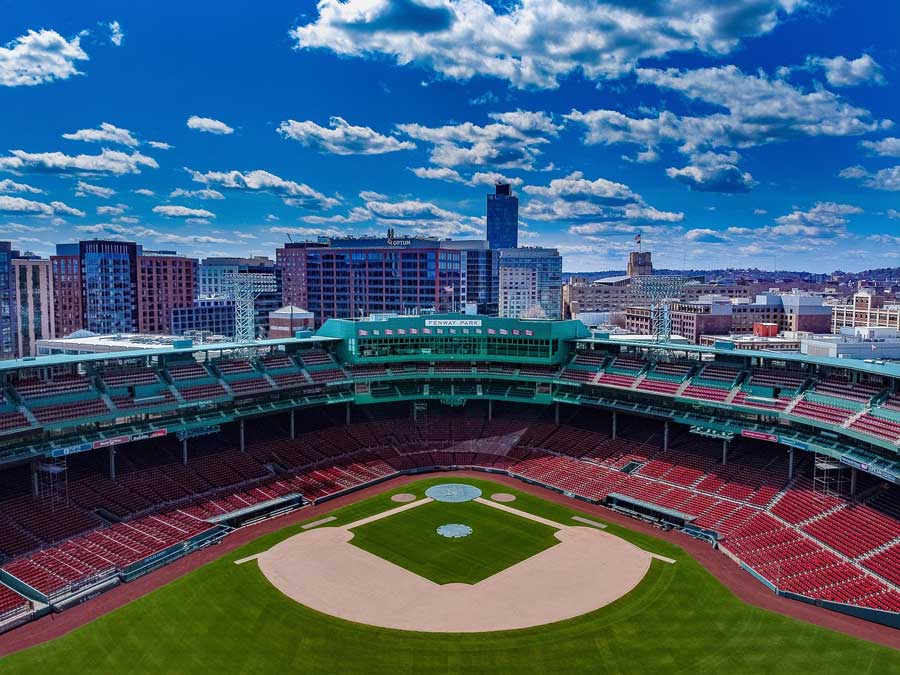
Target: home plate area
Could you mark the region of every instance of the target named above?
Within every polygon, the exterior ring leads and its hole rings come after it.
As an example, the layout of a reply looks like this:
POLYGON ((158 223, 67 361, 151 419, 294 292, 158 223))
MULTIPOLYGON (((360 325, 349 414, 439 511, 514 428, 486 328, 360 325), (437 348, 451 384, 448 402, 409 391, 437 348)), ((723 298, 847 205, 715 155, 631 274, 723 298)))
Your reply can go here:
POLYGON ((256 557, 260 570, 283 594, 319 612, 355 622, 393 629, 432 632, 481 632, 525 628, 563 620, 597 610, 631 591, 649 570, 653 555, 622 539, 594 527, 564 525, 480 496, 480 491, 456 484, 429 488, 427 496, 341 527, 318 527, 289 538, 256 557))

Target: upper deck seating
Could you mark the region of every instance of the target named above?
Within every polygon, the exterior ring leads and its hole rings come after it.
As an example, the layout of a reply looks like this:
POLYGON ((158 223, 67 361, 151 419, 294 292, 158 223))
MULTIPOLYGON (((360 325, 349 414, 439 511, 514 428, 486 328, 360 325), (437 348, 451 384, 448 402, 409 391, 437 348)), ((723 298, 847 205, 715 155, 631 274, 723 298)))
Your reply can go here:
POLYGON ((224 359, 213 363, 224 376, 255 372, 252 364, 249 360, 232 358, 233 359, 224 359))
POLYGON ((112 389, 138 385, 157 384, 159 380, 154 370, 147 367, 142 368, 108 369, 103 371, 100 376, 106 387, 112 389))
POLYGON ((97 398, 76 401, 63 404, 52 404, 38 407, 30 406, 30 410, 40 424, 45 425, 69 420, 107 415, 111 412, 102 399, 97 398))
POLYGON ((606 353, 593 350, 579 350, 576 353, 573 363, 580 365, 591 366, 602 366, 608 356, 606 353))
POLYGON ((805 374, 792 371, 788 371, 771 368, 753 368, 748 381, 749 384, 754 385, 791 390, 797 390, 803 385, 807 378, 805 374))
POLYGON ((709 382, 718 382, 729 387, 732 386, 740 373, 740 369, 729 367, 714 363, 705 366, 699 374, 694 378, 709 382))
POLYGON ((191 380, 206 378, 211 376, 204 366, 198 363, 190 364, 169 366, 167 370, 173 381, 177 382, 191 380))
POLYGON ((860 382, 851 382, 843 378, 835 376, 828 376, 818 380, 814 386, 814 390, 820 393, 863 403, 867 402, 874 396, 880 392, 883 388, 872 384, 860 382))
POLYGON ((90 391, 91 387, 90 382, 87 378, 79 375, 60 376, 52 379, 40 379, 20 380, 15 386, 17 392, 23 399, 30 400, 41 398, 47 398, 64 394, 84 392, 90 391))
POLYGON ((298 354, 304 366, 332 366, 336 363, 329 353, 322 349, 309 349, 311 350, 300 351, 298 354))

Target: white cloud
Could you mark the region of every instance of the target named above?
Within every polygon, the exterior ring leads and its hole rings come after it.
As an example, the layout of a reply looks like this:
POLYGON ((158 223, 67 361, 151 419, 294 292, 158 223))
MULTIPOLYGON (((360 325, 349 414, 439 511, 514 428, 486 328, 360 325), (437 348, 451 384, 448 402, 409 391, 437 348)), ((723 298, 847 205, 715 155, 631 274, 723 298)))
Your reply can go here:
POLYGON ((339 229, 333 228, 311 228, 296 226, 278 226, 269 228, 271 233, 290 235, 310 239, 321 237, 338 237, 345 236, 346 233, 339 229))
POLYGON ((78 181, 75 195, 79 197, 94 196, 102 198, 108 198, 116 194, 115 189, 90 184, 83 181, 78 181))
POLYGON ((523 185, 523 180, 520 178, 509 177, 503 174, 496 172, 476 172, 465 182, 471 186, 478 186, 483 185, 492 187, 499 183, 506 183, 517 187, 523 185))
POLYGON ((359 207, 355 207, 346 214, 337 214, 329 216, 311 215, 302 217, 303 222, 310 224, 318 224, 318 225, 331 223, 338 224, 354 224, 367 221, 372 220, 373 216, 367 208, 359 207))
POLYGON ((768 213, 767 209, 757 208, 753 210, 753 214, 756 215, 764 215, 768 213))
POLYGON ((30 170, 49 173, 65 173, 70 172, 90 174, 95 173, 107 173, 117 175, 141 172, 141 167, 159 168, 155 160, 136 151, 129 153, 109 150, 104 147, 99 155, 87 155, 83 154, 72 156, 59 152, 31 153, 21 150, 13 150, 9 157, 0 157, 0 170, 30 170))
POLYGON ((85 216, 85 212, 69 206, 62 202, 58 201, 53 201, 49 204, 53 207, 55 214, 61 214, 80 217, 85 216))
POLYGON ((101 235, 108 239, 123 240, 143 240, 150 239, 158 242, 167 243, 190 244, 229 244, 234 243, 232 239, 199 234, 183 235, 167 232, 141 226, 128 226, 116 223, 99 223, 99 224, 74 227, 78 231, 101 235))
POLYGON ((344 118, 334 116, 329 119, 329 127, 323 127, 311 121, 300 122, 293 120, 283 121, 277 131, 283 136, 297 141, 306 146, 315 148, 320 151, 341 155, 374 155, 414 149, 416 145, 409 141, 401 141, 394 137, 381 134, 368 127, 350 125, 344 118))
POLYGON ((886 191, 900 191, 900 165, 886 168, 873 172, 868 171, 863 167, 858 165, 845 168, 838 175, 843 178, 861 180, 864 186, 874 189, 886 191))
POLYGON ((153 212, 167 217, 178 218, 194 218, 211 219, 217 217, 211 212, 204 209, 196 209, 178 205, 159 205, 152 208, 153 212))
POLYGON ((322 210, 334 207, 340 203, 338 199, 326 196, 307 185, 284 179, 267 171, 261 170, 242 172, 235 170, 224 172, 211 172, 203 173, 186 168, 194 181, 210 186, 214 185, 226 189, 253 192, 267 192, 280 196, 286 205, 315 210, 322 210))
POLYGON ((673 52, 697 50, 717 56, 732 51, 744 38, 771 32, 783 17, 803 3, 793 0, 737 0, 728 4, 709 0, 684 0, 678 3, 568 2, 524 1, 497 8, 484 0, 453 2, 446 0, 320 0, 316 19, 291 31, 298 48, 324 48, 339 54, 360 57, 386 55, 401 64, 414 64, 429 68, 447 78, 466 80, 478 75, 498 77, 520 88, 555 88, 563 77, 579 72, 589 79, 620 77, 642 59, 662 57, 673 52))
POLYGON ((143 188, 133 190, 134 193, 139 195, 146 196, 155 196, 155 192, 149 189, 143 188))
POLYGON ((211 118, 201 117, 194 115, 187 120, 188 128, 208 133, 219 135, 229 135, 235 132, 233 128, 221 121, 211 118))
POLYGON ((807 64, 811 67, 820 67, 824 70, 826 79, 831 86, 838 87, 854 86, 869 83, 881 85, 886 83, 880 66, 869 54, 863 54, 856 59, 851 60, 841 56, 832 58, 818 57, 808 57, 807 64))
POLYGON ((569 224, 568 230, 571 235, 593 235, 609 232, 630 232, 640 225, 652 227, 661 224, 681 222, 684 217, 683 213, 661 211, 645 203, 641 196, 624 184, 600 178, 594 180, 586 179, 581 172, 574 172, 565 177, 554 179, 546 186, 527 185, 522 189, 532 197, 519 212, 521 217, 542 221, 552 221, 569 224))
POLYGON ((703 243, 726 243, 729 241, 718 231, 707 228, 699 228, 686 231, 684 237, 688 242, 703 243))
POLYGON ((742 171, 736 164, 740 157, 734 152, 724 154, 708 152, 698 154, 692 157, 692 164, 681 168, 670 167, 665 171, 669 177, 688 186, 692 191, 726 193, 746 193, 753 189, 758 183, 750 173, 742 171))
POLYGON ((433 163, 445 167, 473 165, 506 168, 532 169, 536 158, 541 152, 538 146, 550 143, 548 138, 557 136, 561 128, 547 113, 517 110, 505 113, 493 113, 489 115, 495 122, 482 126, 467 122, 461 124, 438 127, 427 127, 417 124, 400 124, 397 128, 410 137, 433 145, 430 158, 433 163))
POLYGON ((139 142, 135 137, 132 132, 126 129, 119 128, 112 124, 103 121, 97 129, 82 129, 72 133, 63 134, 63 139, 88 142, 113 143, 133 147, 137 146, 139 142))
POLYGON ((821 238, 841 237, 847 235, 844 227, 848 221, 847 216, 864 212, 861 208, 853 205, 830 202, 817 202, 814 207, 806 211, 795 210, 789 214, 776 218, 776 225, 767 229, 773 234, 778 235, 797 236, 821 238))
POLYGON ((169 196, 173 198, 183 197, 188 198, 196 198, 206 200, 220 200, 224 199, 224 195, 219 191, 212 189, 187 190, 179 188, 172 191, 169 196))
POLYGON ((446 167, 416 167, 410 169, 417 177, 425 179, 442 180, 448 182, 464 183, 466 181, 457 170, 446 167))
POLYGON ((117 47, 123 45, 124 34, 118 21, 115 20, 107 24, 110 32, 110 42, 117 47))
POLYGON ((887 217, 891 219, 900 219, 900 211, 899 211, 895 209, 888 209, 886 213, 887 217))
POLYGON ((67 40, 54 30, 31 30, 0 48, 0 86, 31 86, 68 78, 80 74, 75 65, 77 61, 88 60, 88 56, 80 47, 80 35, 67 40))
POLYGON ((9 179, 0 180, 0 193, 23 192, 34 194, 40 194, 44 191, 27 184, 15 182, 9 179))
POLYGON ((896 137, 888 137, 875 141, 863 141, 859 144, 865 148, 878 155, 888 157, 900 157, 900 138, 896 137))
POLYGON ((50 216, 58 214, 77 216, 81 217, 85 215, 83 211, 70 207, 64 203, 59 201, 54 201, 49 204, 26 199, 19 197, 13 197, 0 195, 0 213, 13 213, 27 215, 31 215, 50 216))
POLYGON ((584 178, 582 172, 574 172, 566 177, 552 180, 547 187, 533 186, 529 185, 524 188, 525 192, 534 196, 549 197, 569 201, 587 201, 599 204, 623 204, 637 201, 641 198, 626 185, 599 178, 593 181, 584 178))
POLYGON ((493 186, 499 182, 504 182, 514 186, 519 186, 523 184, 523 179, 507 176, 497 172, 475 172, 468 178, 463 177, 457 170, 446 167, 416 167, 410 169, 417 177, 427 179, 442 180, 446 182, 458 183, 473 186, 493 186))
POLYGON ((118 204, 114 206, 99 206, 95 209, 98 215, 115 216, 120 216, 124 214, 128 207, 123 204, 118 204))
MULTIPOLYGON (((869 111, 846 103, 837 95, 822 88, 805 91, 777 77, 771 77, 761 72, 754 75, 745 74, 732 65, 686 71, 674 69, 637 69, 638 82, 679 93, 691 101, 697 101, 722 109, 704 116, 679 116, 665 109, 654 116, 635 118, 614 110, 573 111, 564 117, 585 127, 584 143, 589 145, 626 143, 643 147, 643 157, 664 145, 676 145, 685 155, 696 155, 718 148, 748 148, 802 137, 858 135, 891 127, 891 122, 874 120, 869 111)), ((731 173, 731 185, 748 185, 747 177, 735 167, 730 169, 723 166, 719 173, 731 173)), ((674 169, 675 177, 702 181, 707 172, 674 169)))
POLYGON ((166 150, 172 149, 174 147, 168 143, 160 141, 151 141, 146 142, 155 149, 166 150))

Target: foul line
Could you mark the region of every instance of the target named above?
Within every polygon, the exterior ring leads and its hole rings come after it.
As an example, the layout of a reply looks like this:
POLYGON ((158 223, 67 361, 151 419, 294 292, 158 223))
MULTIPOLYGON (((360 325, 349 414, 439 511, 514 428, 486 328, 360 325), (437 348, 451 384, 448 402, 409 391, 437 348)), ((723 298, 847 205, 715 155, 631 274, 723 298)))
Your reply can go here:
POLYGON ((549 526, 556 529, 564 529, 566 526, 554 521, 538 516, 534 514, 511 507, 505 504, 491 501, 478 497, 474 501, 533 521, 549 526))
POLYGON ((342 526, 343 529, 352 530, 352 529, 411 509, 424 505, 433 501, 431 498, 427 497, 422 499, 402 505, 374 515, 361 519, 349 524, 342 526))
POLYGON ((329 522, 333 521, 337 519, 335 516, 330 516, 301 526, 301 529, 306 530, 310 529, 329 522))
POLYGON ((581 523, 600 529, 606 529, 607 525, 579 516, 572 516, 572 519, 581 523))
MULTIPOLYGON (((479 497, 473 500, 482 504, 517 515, 530 520, 544 524, 557 529, 564 529, 570 527, 525 511, 520 510, 509 506, 505 504, 489 501, 479 497)), ((632 545, 648 554, 651 557, 670 564, 675 564, 676 560, 646 550, 632 543, 632 545)), ((600 529, 606 529, 605 525, 577 516, 573 516, 574 520, 587 524, 600 529)))

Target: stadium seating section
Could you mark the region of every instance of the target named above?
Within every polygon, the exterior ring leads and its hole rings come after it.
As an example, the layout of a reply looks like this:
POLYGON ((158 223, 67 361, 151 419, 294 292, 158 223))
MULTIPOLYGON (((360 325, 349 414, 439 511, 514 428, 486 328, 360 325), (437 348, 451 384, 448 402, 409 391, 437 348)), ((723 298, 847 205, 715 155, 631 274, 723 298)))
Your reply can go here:
MULTIPOLYGON (((751 441, 732 452, 726 465, 721 464, 721 442, 684 433, 674 438, 668 450, 661 448, 661 428, 636 421, 614 440, 595 416, 578 415, 569 423, 558 426, 532 415, 504 415, 491 419, 452 410, 416 423, 405 417, 390 417, 310 430, 290 440, 277 423, 259 427, 243 454, 227 436, 193 439, 188 464, 182 464, 178 446, 172 440, 124 448, 118 453, 116 481, 105 476, 104 456, 99 453, 71 459, 65 498, 53 500, 12 493, 12 479, 0 485, 0 547, 5 570, 51 598, 65 596, 213 527, 211 519, 298 492, 313 501, 412 469, 439 466, 472 466, 498 470, 602 503, 611 494, 635 498, 685 515, 695 527, 717 533, 720 544, 780 589, 812 597, 891 611, 900 611, 900 490, 871 481, 863 484, 858 499, 823 494, 812 485, 808 460, 801 460, 795 480, 788 480, 787 454, 751 441)), ((0 594, 0 616, 9 603, 21 607, 16 595, 0 594)))

